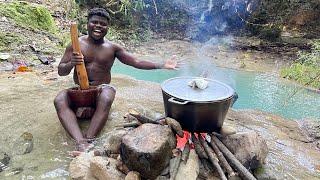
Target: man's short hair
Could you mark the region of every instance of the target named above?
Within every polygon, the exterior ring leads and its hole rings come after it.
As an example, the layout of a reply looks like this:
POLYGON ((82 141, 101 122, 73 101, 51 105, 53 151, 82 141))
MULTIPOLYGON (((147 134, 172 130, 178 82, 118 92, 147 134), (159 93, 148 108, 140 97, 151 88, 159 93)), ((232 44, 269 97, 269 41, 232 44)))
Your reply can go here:
POLYGON ((92 16, 96 16, 94 15, 107 18, 107 21, 110 22, 110 16, 109 14, 105 9, 101 8, 94 8, 90 10, 89 9, 88 16, 88 21, 92 16))

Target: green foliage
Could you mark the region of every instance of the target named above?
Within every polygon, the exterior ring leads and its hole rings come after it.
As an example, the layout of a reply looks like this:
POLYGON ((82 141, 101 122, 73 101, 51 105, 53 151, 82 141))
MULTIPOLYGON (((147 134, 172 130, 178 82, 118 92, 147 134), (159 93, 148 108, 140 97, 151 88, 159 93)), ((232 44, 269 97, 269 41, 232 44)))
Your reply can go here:
POLYGON ((12 33, 6 33, 0 32, 0 51, 6 51, 10 50, 14 47, 15 47, 20 44, 23 43, 23 37, 20 35, 19 35, 12 33))
POLYGON ((19 26, 26 27, 34 29, 38 29, 47 31, 53 33, 57 31, 54 21, 49 11, 44 7, 40 5, 28 4, 30 3, 24 2, 15 2, 11 3, 0 3, 0 15, 5 16, 9 18, 14 20, 19 26))
POLYGON ((302 84, 320 89, 320 40, 313 42, 313 47, 311 52, 308 53, 304 52, 298 52, 298 58, 296 62, 292 64, 289 68, 286 68, 282 69, 281 74, 282 77, 294 80, 302 84))

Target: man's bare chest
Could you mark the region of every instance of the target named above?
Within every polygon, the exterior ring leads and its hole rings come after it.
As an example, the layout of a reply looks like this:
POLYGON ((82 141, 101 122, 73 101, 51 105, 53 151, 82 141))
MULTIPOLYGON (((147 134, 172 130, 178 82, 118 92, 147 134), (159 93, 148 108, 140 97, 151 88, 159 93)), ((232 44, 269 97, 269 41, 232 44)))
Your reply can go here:
POLYGON ((115 58, 114 52, 111 51, 107 49, 97 49, 92 48, 82 51, 83 53, 85 63, 91 64, 92 63, 102 65, 113 63, 113 62, 115 58))

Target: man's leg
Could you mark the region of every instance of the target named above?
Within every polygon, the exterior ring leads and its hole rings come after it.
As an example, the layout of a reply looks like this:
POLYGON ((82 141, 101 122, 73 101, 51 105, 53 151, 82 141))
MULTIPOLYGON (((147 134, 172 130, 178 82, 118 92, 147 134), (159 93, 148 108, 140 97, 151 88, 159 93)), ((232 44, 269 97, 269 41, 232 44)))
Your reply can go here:
POLYGON ((84 150, 82 149, 86 147, 80 147, 80 145, 86 146, 85 145, 87 144, 87 140, 84 138, 80 128, 78 124, 77 119, 74 112, 73 111, 70 107, 71 103, 67 93, 67 90, 62 90, 64 91, 59 92, 54 101, 54 103, 58 116, 59 119, 61 123, 64 128, 76 142, 78 146, 79 150, 84 150))
POLYGON ((103 87, 101 87, 101 93, 98 95, 96 103, 96 110, 92 118, 88 129, 86 134, 86 138, 91 139, 95 138, 97 135, 103 128, 107 120, 111 106, 115 97, 115 94, 116 92, 114 88, 107 85, 103 87))

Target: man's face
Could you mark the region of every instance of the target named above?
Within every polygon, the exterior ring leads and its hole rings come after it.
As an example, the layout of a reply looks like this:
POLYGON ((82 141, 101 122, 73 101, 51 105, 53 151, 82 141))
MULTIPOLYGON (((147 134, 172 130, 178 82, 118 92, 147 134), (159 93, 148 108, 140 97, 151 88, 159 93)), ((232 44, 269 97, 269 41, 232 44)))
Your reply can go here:
POLYGON ((89 19, 87 27, 88 28, 88 32, 89 36, 95 40, 99 40, 105 38, 103 37, 107 34, 108 28, 108 23, 107 18, 99 16, 94 15, 89 19))

